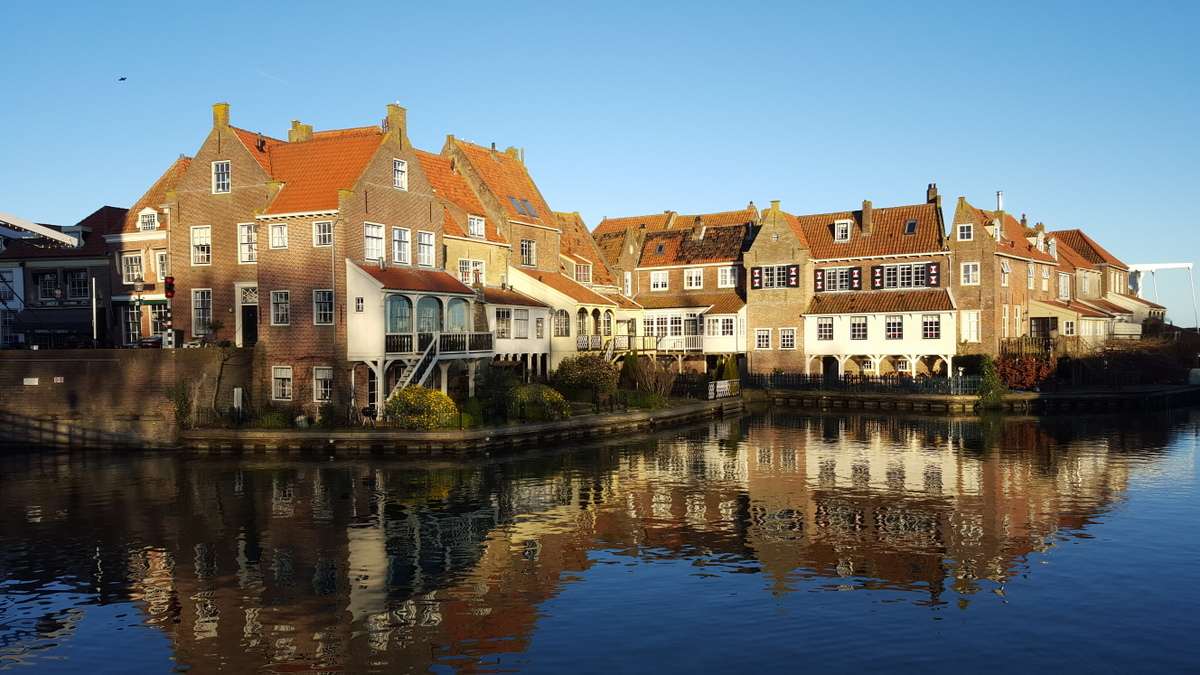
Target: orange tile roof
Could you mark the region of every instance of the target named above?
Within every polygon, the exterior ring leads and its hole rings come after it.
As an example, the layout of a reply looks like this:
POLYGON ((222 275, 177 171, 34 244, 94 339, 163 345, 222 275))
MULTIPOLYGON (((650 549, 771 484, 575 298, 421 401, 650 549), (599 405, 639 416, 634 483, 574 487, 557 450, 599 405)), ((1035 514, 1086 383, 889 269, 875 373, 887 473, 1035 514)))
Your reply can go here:
POLYGON ((555 212, 554 214, 560 233, 560 251, 573 259, 592 264, 592 283, 599 285, 612 285, 616 283, 613 275, 579 213, 575 212, 555 212))
POLYGON ((104 240, 104 235, 120 233, 127 214, 127 209, 104 205, 73 226, 85 229, 83 245, 76 247, 69 246, 41 237, 33 237, 8 240, 5 250, 0 255, 0 259, 7 260, 37 258, 46 259, 55 258, 102 257, 109 255, 110 247, 104 240))
POLYGON ((662 213, 636 216, 610 218, 605 216, 593 231, 594 235, 617 233, 632 229, 645 229, 649 231, 657 231, 667 229, 671 221, 677 214, 673 211, 666 211, 662 213))
POLYGON ((159 215, 159 229, 166 229, 168 224, 159 208, 166 198, 166 193, 175 188, 179 180, 190 165, 192 158, 181 156, 163 173, 151 187, 127 212, 121 232, 126 233, 131 233, 139 231, 139 212, 146 208, 154 209, 159 215))
MULTIPOLYGON (((811 249, 807 236, 798 217, 790 213, 781 210, 779 213, 785 223, 787 224, 803 247, 811 249)), ((762 216, 764 222, 769 213, 769 209, 764 209, 762 216)))
POLYGON ((597 235, 593 231, 593 238, 598 249, 606 262, 611 265, 616 263, 621 257, 625 243, 626 233, 623 231, 611 232, 597 235))
POLYGON ((1050 236, 1049 239, 1055 242, 1056 249, 1058 254, 1058 262, 1061 269, 1068 271, 1073 271, 1077 269, 1094 269, 1094 266, 1067 243, 1065 239, 1055 236, 1050 236))
POLYGON ((464 153, 483 182, 496 198, 507 217, 519 221, 551 227, 556 227, 555 216, 542 196, 521 160, 517 157, 515 149, 508 151, 491 150, 460 139, 451 138, 449 142, 456 144, 464 153), (518 212, 512 200, 527 200, 533 206, 535 215, 518 212))
POLYGON ((422 170, 439 198, 453 207, 445 209, 444 225, 446 234, 453 236, 467 237, 467 215, 475 215, 485 218, 484 239, 496 243, 507 243, 492 219, 486 217, 486 210, 460 173, 455 170, 450 159, 443 156, 415 149, 422 170), (451 210, 460 211, 451 215, 451 210))
POLYGON ((606 305, 616 305, 616 302, 603 295, 584 286, 560 273, 547 272, 535 269, 511 268, 536 280, 566 295, 576 301, 587 304, 606 305))
MULTIPOLYGON (((1010 214, 1005 212, 1004 217, 1001 221, 1001 235, 1002 239, 997 245, 997 253, 1013 256, 1024 259, 1053 264, 1057 262, 1049 253, 1038 250, 1026 237, 1025 227, 1010 214)), ((980 226, 990 225, 997 220, 998 212, 978 208, 964 201, 967 215, 975 225, 980 226)))
POLYGON ((419 291, 434 293, 472 294, 475 292, 452 275, 440 270, 432 270, 416 269, 404 266, 392 266, 382 270, 376 265, 368 264, 359 267, 364 271, 381 283, 385 289, 419 291))
POLYGON ((604 297, 610 299, 620 307, 624 309, 639 309, 643 307, 633 300, 619 293, 603 293, 604 297))
POLYGON ((710 292, 675 292, 671 293, 657 292, 648 292, 639 294, 635 299, 638 304, 647 309, 684 308, 714 307, 709 313, 733 313, 745 305, 745 301, 734 289, 724 291, 710 292))
POLYGON ((331 210, 339 208, 339 189, 351 189, 386 136, 378 128, 373 134, 359 133, 326 136, 308 141, 268 145, 272 178, 285 184, 265 211, 268 214, 278 214, 331 210))
POLYGON ((1077 300, 1068 301, 1034 299, 1032 303, 1040 303, 1059 310, 1073 312, 1088 318, 1111 318, 1110 314, 1077 300))
POLYGON ((1128 269, 1127 265, 1106 250, 1080 229, 1068 229, 1050 233, 1061 241, 1064 241, 1084 258, 1094 264, 1108 264, 1124 270, 1128 269))
POLYGON ((655 214, 609 218, 605 217, 593 231, 593 235, 609 234, 631 230, 643 229, 649 232, 687 228, 692 227, 696 217, 700 217, 707 227, 721 227, 758 222, 758 212, 751 201, 746 208, 730 211, 686 215, 670 210, 655 214))
POLYGON ((942 250, 943 242, 937 208, 933 203, 892 207, 877 207, 872 209, 872 232, 865 236, 862 229, 862 210, 812 215, 801 215, 795 217, 814 259, 832 259, 928 253, 942 250), (834 241, 834 222, 848 219, 852 222, 850 240, 840 243, 834 241), (916 232, 910 235, 905 234, 906 223, 911 220, 917 220, 916 232))
POLYGON ((492 304, 534 307, 550 307, 546 303, 542 302, 522 293, 512 289, 504 289, 492 287, 484 287, 483 292, 485 303, 492 304))
POLYGON ((706 229, 703 238, 698 239, 693 236, 691 229, 661 231, 648 233, 644 239, 638 267, 649 267, 692 264, 716 262, 733 262, 741 259, 746 233, 743 227, 715 227, 706 229))
POLYGON ((954 310, 954 305, 946 289, 931 289, 927 290, 894 290, 815 293, 805 314, 884 313, 888 312, 949 311, 954 310))
POLYGON ((271 149, 280 145, 287 145, 284 141, 236 127, 229 127, 234 131, 236 136, 268 175, 272 175, 270 153, 271 149), (261 138, 264 142, 263 148, 259 149, 257 141, 261 138))
POLYGON ((707 227, 721 227, 757 223, 759 214, 757 209, 751 201, 745 208, 731 211, 686 215, 680 214, 672 225, 672 229, 683 227, 691 227, 698 216, 707 227))

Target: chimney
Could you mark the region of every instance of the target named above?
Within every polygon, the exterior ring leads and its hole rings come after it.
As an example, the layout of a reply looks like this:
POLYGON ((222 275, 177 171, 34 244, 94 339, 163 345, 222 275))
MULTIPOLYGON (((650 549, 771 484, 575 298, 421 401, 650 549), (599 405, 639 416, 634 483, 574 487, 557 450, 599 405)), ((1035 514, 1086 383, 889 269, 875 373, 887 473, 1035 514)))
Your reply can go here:
POLYGON ((297 120, 292 120, 288 135, 288 142, 302 142, 312 140, 313 134, 313 129, 312 125, 304 124, 297 120))
POLYGON ((265 138, 261 132, 257 132, 255 145, 256 149, 260 152, 264 152, 266 149, 266 142, 265 138))
POLYGON ((936 183, 929 183, 927 189, 927 203, 932 204, 940 204, 940 194, 939 196, 936 183))
POLYGON ((863 200, 862 205, 862 212, 861 222, 863 235, 870 235, 872 231, 873 221, 873 206, 871 200, 863 200))
POLYGON ((1020 221, 1020 223, 1023 229, 1028 229, 1027 218, 1026 214, 1022 213, 1020 221))
POLYGON ((997 205, 996 208, 997 212, 1004 212, 1004 195, 1003 191, 996 191, 996 201, 997 205))
MULTIPOLYGON (((1045 228, 1044 223, 1038 222, 1035 226, 1036 232, 1041 233, 1045 233, 1045 228)), ((1024 216, 1022 221, 1024 225, 1024 216)))
POLYGON ((387 112, 385 122, 386 132, 399 134, 402 139, 406 131, 406 109, 397 103, 391 103, 386 106, 387 112))
POLYGON ((222 102, 213 104, 212 108, 213 120, 213 124, 214 128, 229 127, 230 115, 230 104, 222 102))
POLYGON ((771 206, 770 209, 773 213, 777 213, 780 211, 780 207, 781 201, 779 200, 771 200, 770 203, 771 206))
POLYGON ((694 220, 691 232, 691 237, 696 240, 703 240, 706 228, 704 224, 701 216, 697 215, 694 220))

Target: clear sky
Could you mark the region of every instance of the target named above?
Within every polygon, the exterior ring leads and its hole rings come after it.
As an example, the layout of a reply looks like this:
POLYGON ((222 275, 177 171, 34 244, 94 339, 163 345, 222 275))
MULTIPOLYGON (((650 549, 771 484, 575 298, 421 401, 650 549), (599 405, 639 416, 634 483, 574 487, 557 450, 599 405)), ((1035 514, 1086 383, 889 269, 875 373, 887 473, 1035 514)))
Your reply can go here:
MULTIPOLYGON (((448 132, 475 142, 525 147, 527 164, 553 208, 580 211, 593 227, 604 215, 727 210, 778 199, 793 213, 853 209, 868 197, 878 206, 922 201, 927 182, 939 183, 950 220, 957 195, 989 208, 1003 188, 1008 210, 1055 227, 1083 227, 1127 263, 1200 260, 1200 216, 1192 207, 1200 177, 1197 105, 1200 101, 1200 3, 1129 2, 1119 8, 1093 3, 733 3, 399 3, 84 3, 7 3, 2 11, 6 38, 0 45, 0 209, 43 222, 71 224, 101 204, 129 206, 180 153, 194 153, 211 124, 210 103, 230 101, 233 124, 283 137, 292 118, 326 128, 378 123, 388 102, 398 101, 409 110, 410 137, 420 147, 437 152, 448 132)), ((1195 323, 1185 274, 1160 277, 1161 296, 1177 324, 1195 323)))

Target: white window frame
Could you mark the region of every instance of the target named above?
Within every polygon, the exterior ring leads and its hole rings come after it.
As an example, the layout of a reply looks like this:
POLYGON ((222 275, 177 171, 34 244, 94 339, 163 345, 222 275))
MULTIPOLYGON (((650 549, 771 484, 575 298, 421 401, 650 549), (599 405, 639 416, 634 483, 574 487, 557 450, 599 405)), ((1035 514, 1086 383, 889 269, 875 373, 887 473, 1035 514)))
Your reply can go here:
POLYGON ((294 378, 292 366, 272 366, 272 377, 271 396, 272 400, 281 401, 292 401, 294 394, 294 378), (286 393, 281 386, 280 380, 286 379, 286 393))
POLYGON ((336 313, 334 290, 330 289, 314 289, 312 292, 312 321, 313 325, 320 325, 320 326, 333 325, 336 313), (318 309, 318 293, 329 293, 329 321, 319 321, 320 315, 318 309))
POLYGON ((334 372, 334 368, 327 366, 314 366, 312 370, 313 378, 312 384, 313 396, 313 402, 324 403, 332 401, 334 372), (322 382, 326 382, 326 385, 321 385, 322 382), (327 391, 321 390, 327 387, 327 391))
POLYGON ((973 241, 973 237, 974 227, 972 223, 960 223, 956 225, 956 235, 958 241, 973 241))
POLYGON ((1041 289, 1044 293, 1049 291, 1049 279, 1050 275, 1049 273, 1050 267, 1047 265, 1042 265, 1042 278, 1041 289))
POLYGON ((1001 287, 1009 287, 1009 278, 1011 271, 1011 266, 1008 260, 1000 260, 1001 268, 1001 287))
POLYGON ((141 324, 141 311, 139 305, 132 303, 126 303, 122 312, 122 332, 123 344, 130 345, 136 344, 142 339, 141 324))
POLYGON ((152 231, 158 229, 158 214, 154 210, 147 208, 139 213, 138 222, 138 229, 141 231, 152 231))
POLYGON ((194 288, 191 292, 191 302, 190 306, 191 322, 191 331, 193 337, 202 337, 210 333, 214 313, 212 288, 194 288), (206 322, 202 322, 198 320, 200 318, 197 311, 199 304, 198 297, 207 294, 208 303, 207 304, 208 313, 206 322), (203 329, 198 331, 198 327, 203 323, 203 329))
POLYGON ((286 290, 275 290, 270 292, 270 326, 290 326, 290 291, 286 290), (276 311, 277 304, 283 308, 284 321, 278 321, 276 311))
POLYGON ((940 314, 923 314, 921 324, 921 337, 925 340, 940 340, 942 336, 942 323, 940 314), (931 325, 935 334, 931 335, 931 325))
POLYGON ((474 276, 474 272, 478 270, 479 281, 482 285, 486 281, 485 270, 485 262, 481 260, 465 258, 458 259, 458 276, 460 281, 467 286, 471 286, 475 283, 474 276), (465 270, 467 273, 467 279, 462 278, 465 270))
POLYGON ((819 341, 832 341, 835 335, 834 326, 834 317, 818 317, 816 325, 816 339, 819 341))
POLYGON ((592 277, 592 268, 591 264, 575 263, 575 280, 580 283, 590 284, 592 277))
POLYGON ((1024 334, 1023 326, 1024 326, 1022 318, 1022 305, 1014 305, 1014 329, 1015 337, 1020 337, 1024 334))
POLYGON ((529 309, 514 309, 512 315, 513 339, 529 339, 529 309))
POLYGON ((965 286, 978 286, 981 282, 981 266, 979 262, 973 261, 960 263, 960 285, 965 286))
POLYGON ((664 292, 669 290, 669 272, 665 270, 656 270, 650 272, 650 284, 652 292, 664 292))
POLYGON ((190 227, 190 234, 189 245, 191 266, 210 266, 212 263, 212 248, 211 225, 197 225, 190 227), (197 249, 198 246, 205 246, 203 260, 198 262, 197 249), (197 243, 197 234, 203 232, 206 242, 201 243, 197 243))
POLYGON ((313 247, 328 247, 333 245, 333 221, 313 221, 313 247), (323 237, 322 226, 328 226, 328 241, 324 243, 321 241, 323 237))
POLYGON ((979 310, 961 310, 960 313, 961 320, 962 342, 971 343, 976 343, 980 342, 980 320, 981 316, 979 310))
MULTIPOLYGON (((833 267, 824 269, 825 292, 839 292, 852 290, 852 273, 850 267, 833 267)), ((783 271, 777 287, 786 287, 786 266, 778 266, 783 271)), ((764 276, 764 287, 766 287, 765 278, 764 276)))
POLYGON ((796 338, 797 330, 793 327, 787 328, 779 328, 779 350, 796 350, 796 338))
POLYGON ((730 337, 735 335, 735 322, 734 317, 729 316, 721 317, 720 332, 720 337, 730 337))
POLYGON ((406 191, 408 190, 408 180, 407 161, 399 158, 393 158, 393 188, 406 191))
POLYGON ((386 254, 384 248, 385 234, 386 228, 383 224, 368 221, 364 221, 363 226, 364 259, 370 261, 383 261, 386 254))
POLYGON ((1005 339, 1010 337, 1009 308, 1009 304, 1002 304, 1002 335, 1005 339))
POLYGON ((754 351, 767 351, 771 350, 771 346, 772 330, 769 328, 757 328, 755 332, 754 351), (762 340, 765 336, 765 346, 762 345, 762 340))
POLYGON ((735 266, 718 267, 718 288, 735 288, 737 284, 737 275, 735 266))
POLYGON ((839 220, 834 222, 834 241, 838 243, 844 243, 849 241, 851 237, 852 221, 848 220, 839 220))
POLYGON ((534 267, 537 263, 537 258, 536 243, 534 240, 522 239, 520 242, 520 248, 521 266, 534 267))
POLYGON ((412 244, 411 229, 403 227, 393 226, 391 239, 392 257, 392 261, 399 264, 411 265, 412 255, 412 244))
POLYGON ((1058 295, 1059 299, 1070 300, 1070 276, 1066 273, 1058 273, 1058 295))
POLYGON ((903 315, 885 315, 884 324, 884 334, 885 340, 904 340, 905 324, 903 315), (894 336, 891 329, 893 325, 898 326, 898 331, 894 336))
POLYGON ((1077 333, 1075 322, 1074 320, 1063 320, 1063 336, 1075 336, 1077 333))
POLYGON ((703 268, 685 268, 683 272, 684 279, 683 284, 685 290, 702 290, 704 285, 703 280, 704 272, 703 268), (693 283, 693 278, 698 279, 698 283, 693 283))
POLYGON ((496 325, 495 327, 496 339, 512 339, 512 310, 508 308, 498 307, 495 311, 495 319, 496 325))
POLYGON ((257 264, 257 228, 255 223, 238 223, 237 228, 238 256, 238 264, 257 264), (250 233, 250 237, 243 237, 246 231, 250 233))
POLYGON ((468 214, 468 235, 475 238, 485 238, 485 218, 478 216, 468 214))
POLYGON ((269 248, 276 250, 288 248, 289 228, 287 223, 273 223, 269 225, 269 248), (281 233, 281 236, 277 237, 277 233, 281 233))
POLYGON ((632 272, 626 271, 623 278, 623 287, 624 295, 628 297, 632 297, 632 281, 633 277, 632 272))
POLYGON ((219 160, 211 162, 211 188, 212 194, 227 194, 231 192, 232 182, 232 169, 230 160, 219 160), (219 167, 224 166, 224 184, 219 183, 219 167))
POLYGON ((160 282, 170 275, 169 266, 169 251, 161 249, 157 249, 153 251, 155 256, 155 266, 157 278, 160 282))
POLYGON ((136 283, 145 281, 145 269, 142 251, 136 252, 121 252, 120 257, 122 280, 123 285, 132 285, 136 283), (140 275, 135 278, 131 278, 126 263, 127 260, 133 260, 137 259, 137 271, 140 275))
POLYGON ((869 339, 869 319, 866 315, 850 316, 850 339, 856 341, 864 341, 869 339), (861 327, 861 336, 856 336, 856 328, 861 327))
POLYGON ((1036 272, 1034 264, 1030 262, 1027 262, 1027 290, 1035 290, 1035 282, 1036 272))
POLYGON ((417 231, 417 266, 430 267, 436 266, 436 236, 433 231, 417 231), (428 242, 424 242, 427 236, 428 242), (428 259, 426 259, 426 253, 428 253, 428 259))
POLYGON ((65 297, 72 300, 87 299, 91 297, 91 277, 87 269, 78 269, 74 270, 64 270, 62 282, 65 289, 65 297), (78 290, 72 286, 72 281, 78 279, 82 279, 83 284, 82 288, 78 290))

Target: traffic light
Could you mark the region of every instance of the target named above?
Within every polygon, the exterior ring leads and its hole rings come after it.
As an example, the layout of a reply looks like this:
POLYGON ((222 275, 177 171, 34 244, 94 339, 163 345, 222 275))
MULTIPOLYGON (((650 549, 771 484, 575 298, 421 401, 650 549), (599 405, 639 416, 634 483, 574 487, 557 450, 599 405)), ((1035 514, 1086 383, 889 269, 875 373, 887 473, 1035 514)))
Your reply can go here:
POLYGON ((174 297, 175 293, 174 278, 173 276, 168 276, 164 278, 164 291, 165 297, 169 299, 174 297))

